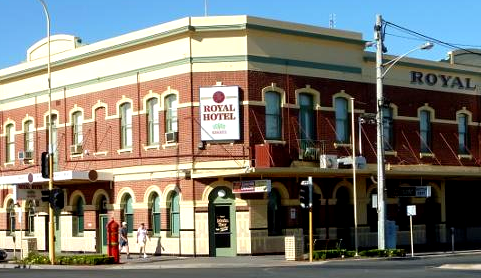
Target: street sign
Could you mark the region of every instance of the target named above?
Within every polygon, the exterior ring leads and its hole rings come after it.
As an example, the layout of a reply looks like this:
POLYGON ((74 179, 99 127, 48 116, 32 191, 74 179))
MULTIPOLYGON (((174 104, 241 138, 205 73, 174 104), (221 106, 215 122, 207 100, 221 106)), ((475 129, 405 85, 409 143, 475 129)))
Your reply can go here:
POLYGON ((423 198, 431 197, 431 186, 408 186, 404 187, 388 188, 388 196, 393 197, 425 197, 423 198))
POLYGON ((415 216, 416 214, 416 206, 414 205, 410 205, 408 206, 407 207, 407 216, 415 216))

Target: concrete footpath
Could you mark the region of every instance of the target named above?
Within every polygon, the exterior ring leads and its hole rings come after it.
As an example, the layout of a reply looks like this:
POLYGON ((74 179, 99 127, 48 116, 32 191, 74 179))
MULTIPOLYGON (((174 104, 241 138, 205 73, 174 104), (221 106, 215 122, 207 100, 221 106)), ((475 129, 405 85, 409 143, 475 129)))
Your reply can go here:
MULTIPOLYGON (((315 261, 311 263, 307 260, 303 261, 286 261, 284 255, 247 256, 225 257, 186 257, 164 256, 150 256, 146 258, 138 258, 138 256, 133 255, 132 259, 126 259, 126 255, 122 254, 120 264, 110 265, 86 266, 58 265, 19 265, 18 263, 10 262, 0 263, 0 268, 54 269, 116 269, 120 270, 125 269, 164 269, 187 268, 233 268, 256 267, 264 268, 267 267, 290 267, 319 265, 339 260, 315 261)), ((481 254, 481 250, 473 250, 471 251, 461 251, 453 253, 449 252, 439 252, 415 254, 413 258, 409 256, 396 259, 423 259, 433 257, 458 256, 466 255, 481 254)), ((439 267, 446 269, 458 269, 481 270, 481 264, 447 264, 439 267)), ((387 258, 362 258, 358 259, 352 258, 348 258, 343 261, 378 260, 387 258)))

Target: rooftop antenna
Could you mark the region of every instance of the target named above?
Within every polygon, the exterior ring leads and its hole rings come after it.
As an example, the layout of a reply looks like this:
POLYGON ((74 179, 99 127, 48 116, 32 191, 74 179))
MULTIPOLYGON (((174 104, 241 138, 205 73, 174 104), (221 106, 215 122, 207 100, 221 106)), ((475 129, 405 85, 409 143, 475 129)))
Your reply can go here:
POLYGON ((330 13, 329 20, 329 28, 331 29, 335 28, 336 14, 332 13, 331 15, 330 13))
POLYGON ((208 0, 204 0, 204 16, 207 17, 207 4, 208 0))

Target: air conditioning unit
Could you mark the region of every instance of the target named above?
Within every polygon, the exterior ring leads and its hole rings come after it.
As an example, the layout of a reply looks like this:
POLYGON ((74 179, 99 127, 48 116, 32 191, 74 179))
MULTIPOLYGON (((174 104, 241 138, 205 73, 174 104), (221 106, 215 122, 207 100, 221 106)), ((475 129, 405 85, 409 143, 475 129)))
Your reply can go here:
POLYGON ((308 147, 303 151, 302 158, 303 160, 312 161, 317 161, 318 157, 319 159, 319 155, 320 149, 318 148, 308 147))
POLYGON ((177 142, 178 138, 178 132, 169 132, 165 133, 165 139, 166 143, 173 143, 177 142))
POLYGON ((337 169, 338 167, 338 160, 337 155, 329 155, 323 154, 321 155, 320 156, 320 168, 325 169, 337 169))
POLYGON ((70 146, 70 153, 73 154, 81 154, 83 152, 83 148, 81 144, 75 144, 70 146))
POLYGON ((24 154, 24 160, 32 160, 33 158, 33 151, 25 151, 24 154))

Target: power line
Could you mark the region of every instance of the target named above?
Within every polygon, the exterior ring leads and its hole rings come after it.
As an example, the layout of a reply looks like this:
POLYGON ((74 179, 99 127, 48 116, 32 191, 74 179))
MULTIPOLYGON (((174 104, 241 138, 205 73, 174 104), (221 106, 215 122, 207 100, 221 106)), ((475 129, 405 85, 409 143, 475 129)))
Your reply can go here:
MULTIPOLYGON (((468 49, 461 47, 460 48, 461 44, 456 44, 445 42, 440 40, 423 34, 409 29, 398 25, 388 21, 384 21, 386 24, 394 28, 405 32, 410 34, 415 37, 420 38, 426 39, 430 41, 444 46, 450 48, 462 50, 466 52, 471 54, 480 55, 481 57, 481 53, 474 52, 468 49)), ((472 47, 472 46, 466 45, 464 46, 467 46, 472 47)), ((474 46, 475 47, 480 47, 478 46, 474 46)))

